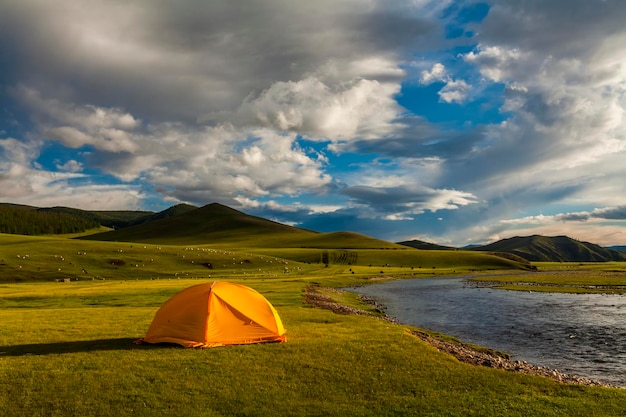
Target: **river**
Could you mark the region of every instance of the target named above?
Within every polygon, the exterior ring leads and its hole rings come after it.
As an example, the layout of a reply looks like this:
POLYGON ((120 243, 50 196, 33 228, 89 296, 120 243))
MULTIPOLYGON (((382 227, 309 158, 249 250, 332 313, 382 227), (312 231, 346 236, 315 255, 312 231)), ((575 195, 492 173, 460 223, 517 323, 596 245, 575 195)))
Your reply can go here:
POLYGON ((455 336, 462 341, 488 347, 508 353, 515 359, 555 369, 570 374, 591 378, 613 385, 626 387, 626 296, 618 295, 546 293, 498 290, 489 288, 479 288, 466 282, 466 278, 431 278, 393 281, 348 289, 354 292, 376 298, 385 307, 388 315, 396 318, 399 322, 455 336))

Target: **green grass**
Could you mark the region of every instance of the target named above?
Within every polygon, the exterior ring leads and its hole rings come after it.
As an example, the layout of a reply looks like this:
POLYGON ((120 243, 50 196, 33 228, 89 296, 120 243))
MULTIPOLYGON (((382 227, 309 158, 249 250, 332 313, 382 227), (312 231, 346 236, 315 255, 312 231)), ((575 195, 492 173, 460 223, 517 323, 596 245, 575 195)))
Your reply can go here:
POLYGON ((606 263, 535 263, 543 273, 521 274, 507 274, 478 278, 474 280, 494 283, 495 288, 514 290, 550 292, 587 293, 626 294, 626 262, 608 262, 606 263))
MULTIPOLYGON (((287 415, 292 416, 442 416, 619 416, 626 407, 626 390, 558 384, 548 379, 466 365, 409 334, 407 326, 393 324, 373 317, 340 315, 303 304, 303 292, 308 284, 341 287, 394 277, 428 276, 517 267, 512 261, 477 253, 378 249, 246 248, 236 252, 209 246, 183 246, 70 240, 62 238, 0 235, 0 408, 3 416, 231 416, 287 415), (159 345, 135 345, 132 341, 144 335, 158 307, 176 292, 191 285, 216 279, 244 283, 264 294, 276 308, 287 330, 287 343, 238 346, 201 350, 159 345), (314 261, 326 250, 329 265, 314 261), (79 278, 70 282, 53 282, 56 276, 79 278), (197 263, 212 262, 212 270, 197 263), (125 262, 112 265, 110 258, 125 262)), ((327 293, 342 303, 366 310, 353 295, 327 293)))
POLYGON ((625 390, 563 385, 541 378, 475 367, 460 363, 408 334, 405 327, 373 318, 338 315, 303 305, 300 296, 306 282, 281 281, 242 280, 266 295, 277 309, 288 331, 288 343, 195 350, 170 346, 134 345, 132 340, 143 336, 158 306, 174 292, 198 282, 194 280, 140 282, 4 284, 0 289, 3 298, 28 297, 20 308, 3 307, 0 312, 3 325, 0 331, 0 403, 4 416, 66 416, 183 415, 187 416, 226 415, 321 415, 378 416, 390 415, 509 416, 546 415, 562 416, 589 415, 620 415, 626 405, 625 390), (119 306, 93 305, 84 300, 86 295, 118 300, 119 306))
MULTIPOLYGON (((306 275, 352 275, 363 278, 378 275, 389 275, 411 277, 466 273, 477 270, 521 269, 523 265, 513 261, 484 253, 465 251, 422 251, 409 248, 385 249, 360 248, 354 249, 286 248, 268 248, 259 241, 257 247, 243 247, 238 250, 222 249, 215 244, 178 246, 141 243, 88 241, 54 237, 36 237, 0 234, 0 281, 25 282, 29 281, 86 280, 124 279, 129 280, 199 278, 227 279, 241 275, 254 278, 271 278, 288 275, 298 277, 306 275)), ((365 239, 365 247, 372 241, 365 239)))
POLYGON ((325 248, 321 249, 303 248, 258 248, 253 250, 257 253, 283 258, 305 263, 325 263, 348 266, 369 267, 371 272, 376 270, 385 272, 385 268, 393 268, 396 273, 405 268, 405 273, 410 270, 417 274, 466 273, 474 270, 505 269, 521 269, 524 265, 514 261, 485 253, 466 251, 454 251, 432 250, 426 251, 409 248, 397 248, 383 249, 371 248, 349 249, 333 249, 325 248))
POLYGON ((196 278, 204 278, 209 277, 223 279, 241 275, 249 275, 257 277, 271 277, 288 274, 300 274, 319 267, 305 264, 299 265, 289 265, 289 261, 274 257, 214 248, 210 246, 183 246, 73 240, 56 237, 34 237, 0 234, 0 281, 24 282, 29 281, 51 281, 67 278, 73 280, 94 280, 123 279, 130 280, 196 278))

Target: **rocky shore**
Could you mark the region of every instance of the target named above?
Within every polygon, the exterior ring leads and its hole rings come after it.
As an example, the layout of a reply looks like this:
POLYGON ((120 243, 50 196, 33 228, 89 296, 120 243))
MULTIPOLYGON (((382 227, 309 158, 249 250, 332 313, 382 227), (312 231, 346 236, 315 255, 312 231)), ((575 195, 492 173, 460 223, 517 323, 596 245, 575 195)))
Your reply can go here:
POLYGON ((482 366, 533 375, 540 375, 554 380, 559 382, 592 386, 610 386, 599 381, 579 376, 566 374, 557 370, 530 364, 524 361, 513 360, 494 351, 488 349, 484 350, 479 350, 464 344, 460 342, 443 340, 422 331, 415 330, 411 332, 413 335, 430 344, 439 350, 448 353, 452 355, 462 362, 478 366, 482 366))
MULTIPOLYGON (((474 347, 455 340, 445 340, 422 330, 412 330, 411 334, 428 343, 437 349, 452 355, 460 361, 477 366, 482 366, 533 375, 537 375, 549 378, 558 382, 591 386, 611 386, 596 380, 564 373, 557 370, 530 364, 524 361, 512 360, 504 354, 493 350, 474 347)), ((316 307, 327 309, 339 314, 350 314, 374 316, 397 324, 397 319, 387 316, 384 307, 371 297, 360 296, 361 300, 369 305, 374 309, 375 313, 336 303, 331 296, 324 293, 341 293, 340 290, 315 286, 307 286, 304 296, 305 302, 316 307)))

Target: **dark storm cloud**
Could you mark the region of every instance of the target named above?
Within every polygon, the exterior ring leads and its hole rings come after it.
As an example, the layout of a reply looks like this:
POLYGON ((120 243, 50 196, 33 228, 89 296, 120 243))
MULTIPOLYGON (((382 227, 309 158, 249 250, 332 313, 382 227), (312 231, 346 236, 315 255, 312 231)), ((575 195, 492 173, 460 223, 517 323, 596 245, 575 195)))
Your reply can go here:
POLYGON ((556 57, 589 55, 593 54, 598 40, 623 32, 626 3, 620 0, 533 0, 521 2, 517 0, 492 1, 490 12, 480 27, 480 39, 485 42, 492 42, 540 52, 556 57))
POLYGON ((184 3, 140 1, 127 4, 97 1, 87 7, 74 2, 32 3, 11 1, 0 7, 0 27, 4 79, 10 83, 21 83, 40 90, 45 95, 60 95, 73 102, 123 108, 135 116, 153 121, 162 119, 194 121, 199 115, 233 109, 251 94, 258 94, 277 81, 300 80, 331 60, 349 61, 377 54, 392 57, 409 44, 413 46, 436 35, 436 26, 417 16, 360 7, 358 2, 304 2, 289 4, 279 1, 235 3, 225 2, 188 1, 184 3))
POLYGON ((591 217, 600 219, 617 220, 626 220, 626 206, 620 206, 618 207, 612 207, 594 210, 590 215, 591 217))

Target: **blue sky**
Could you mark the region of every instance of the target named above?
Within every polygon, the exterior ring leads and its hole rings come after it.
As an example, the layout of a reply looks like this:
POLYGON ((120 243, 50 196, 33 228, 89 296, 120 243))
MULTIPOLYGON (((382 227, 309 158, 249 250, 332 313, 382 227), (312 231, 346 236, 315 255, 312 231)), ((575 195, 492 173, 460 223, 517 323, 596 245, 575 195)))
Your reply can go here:
POLYGON ((0 3, 0 201, 44 207, 65 206, 94 210, 161 210, 182 202, 200 206, 217 201, 253 215, 320 231, 351 230, 392 241, 415 239, 457 246, 531 234, 563 235, 604 245, 626 244, 626 26, 626 2, 619 0, 486 1, 410 0, 321 0, 314 2, 261 1, 136 1, 10 0, 0 3))

